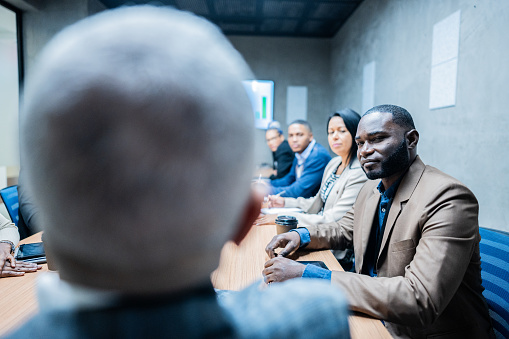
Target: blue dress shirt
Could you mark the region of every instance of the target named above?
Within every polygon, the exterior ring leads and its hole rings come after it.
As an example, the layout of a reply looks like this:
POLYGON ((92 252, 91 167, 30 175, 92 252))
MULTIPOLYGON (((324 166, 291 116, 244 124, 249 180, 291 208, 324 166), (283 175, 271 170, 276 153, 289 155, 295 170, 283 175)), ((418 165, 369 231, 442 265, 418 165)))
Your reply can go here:
MULTIPOLYGON (((331 271, 317 266, 308 264, 305 269, 302 276, 304 278, 315 278, 331 280, 331 271)), ((299 235, 301 240, 300 244, 300 248, 307 246, 310 242, 310 235, 309 231, 305 228, 298 228, 291 231, 297 232, 299 235)))
MULTIPOLYGON (((381 194, 381 198, 378 207, 378 222, 374 222, 370 235, 367 250, 365 255, 363 269, 361 273, 372 276, 376 276, 376 262, 380 248, 388 213, 391 207, 393 199, 403 177, 402 175, 390 188, 385 191, 381 180, 377 188, 381 194)), ((327 279, 331 280, 331 271, 312 265, 307 265, 305 269, 302 277, 327 279)), ((310 242, 310 232, 305 228, 298 228, 291 231, 297 232, 300 237, 300 248, 307 246, 310 242)))
POLYGON ((281 197, 293 197, 295 198, 302 197, 306 198, 314 196, 319 190, 324 170, 331 159, 328 151, 322 146, 315 142, 314 146, 311 149, 309 145, 305 152, 309 149, 310 152, 301 164, 302 172, 299 178, 297 180, 297 168, 299 165, 299 160, 297 156, 295 157, 289 173, 284 177, 279 179, 271 180, 271 194, 275 194, 282 193, 281 197))
POLYGON ((365 254, 363 268, 361 273, 372 276, 372 277, 377 276, 376 264, 384 232, 388 214, 391 207, 393 199, 401 181, 402 177, 400 177, 397 181, 386 190, 385 190, 381 180, 377 188, 381 194, 381 198, 378 207, 378 222, 374 222, 371 230, 366 252, 365 254))

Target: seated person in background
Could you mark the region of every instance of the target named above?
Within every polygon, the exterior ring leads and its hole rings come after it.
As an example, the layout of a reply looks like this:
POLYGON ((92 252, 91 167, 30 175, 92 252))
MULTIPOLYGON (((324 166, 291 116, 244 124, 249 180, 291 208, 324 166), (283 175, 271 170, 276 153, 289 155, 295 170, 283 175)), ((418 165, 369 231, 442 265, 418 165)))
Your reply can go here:
POLYGON ((20 237, 16 226, 5 218, 4 216, 0 214, 0 278, 14 276, 22 276, 26 272, 35 272, 40 266, 33 263, 27 263, 15 260, 13 256, 14 249, 18 242, 20 237))
POLYGON ((275 174, 270 175, 270 179, 272 180, 281 178, 288 174, 290 170, 295 157, 294 153, 291 149, 288 143, 285 139, 282 131, 279 126, 279 123, 275 124, 272 122, 266 132, 266 140, 269 147, 272 152, 273 162, 273 167, 275 174))
POLYGON ((307 198, 316 194, 320 186, 320 182, 325 168, 327 164, 331 159, 328 151, 314 140, 310 124, 306 121, 302 120, 296 120, 289 125, 288 132, 288 138, 291 149, 295 153, 295 157, 289 173, 282 178, 270 181, 272 186, 271 191, 272 194, 279 194, 285 197, 302 197, 307 198))
POLYGON ((391 105, 381 105, 368 110, 362 117, 355 137, 358 147, 357 154, 362 167, 369 179, 360 192, 354 206, 339 222, 303 228, 274 237, 265 250, 272 259, 267 262, 264 274, 267 282, 281 281, 300 276, 322 277, 341 287, 346 291, 352 310, 362 312, 383 320, 390 333, 396 338, 494 338, 486 302, 482 294, 479 246, 478 203, 472 192, 460 182, 435 168, 425 165, 417 155, 418 134, 410 114, 403 108, 391 105), (354 244, 356 273, 330 271, 319 268, 311 269, 284 257, 298 248, 306 245, 306 249, 343 248, 354 244), (285 247, 275 259, 274 249, 279 247, 285 247))
POLYGON ((24 182, 24 172, 21 166, 18 181, 18 194, 19 208, 18 213, 19 217, 18 224, 18 230, 20 234, 20 238, 23 239, 38 232, 42 230, 39 220, 40 215, 39 214, 38 208, 34 202, 33 199, 27 191, 24 182))
POLYGON ((21 136, 26 184, 34 198, 39 201, 46 248, 59 271, 59 275, 48 273, 39 276, 39 313, 10 338, 231 338, 235 337, 266 338, 297 334, 303 326, 308 337, 317 324, 327 324, 320 331, 327 337, 348 337, 346 302, 339 290, 318 280, 259 290, 257 286, 238 293, 238 300, 247 307, 234 314, 220 306, 210 281, 210 274, 218 266, 221 249, 229 239, 239 242, 248 231, 258 214, 263 194, 250 190, 254 153, 254 125, 250 103, 241 81, 252 76, 244 60, 214 25, 191 14, 161 7, 139 6, 106 11, 68 27, 46 46, 27 81, 21 120, 21 136), (289 307, 273 304, 273 295, 299 299, 289 307), (273 317, 274 309, 284 313, 284 318, 273 317))
MULTIPOLYGON (((304 213, 286 212, 280 215, 288 215, 297 217, 299 227, 317 225, 339 221, 352 206, 361 188, 367 180, 366 176, 361 167, 357 157, 357 146, 354 140, 360 117, 355 111, 347 108, 334 113, 330 116, 327 123, 328 140, 330 148, 337 156, 330 161, 325 170, 319 192, 313 198, 285 198, 278 196, 269 196, 268 207, 297 207, 302 209, 304 213)), ((353 265, 353 249, 349 248, 345 250, 335 250, 335 255, 344 269, 349 270, 353 265)), ((273 224, 277 215, 267 215, 257 220, 257 224, 273 224)))

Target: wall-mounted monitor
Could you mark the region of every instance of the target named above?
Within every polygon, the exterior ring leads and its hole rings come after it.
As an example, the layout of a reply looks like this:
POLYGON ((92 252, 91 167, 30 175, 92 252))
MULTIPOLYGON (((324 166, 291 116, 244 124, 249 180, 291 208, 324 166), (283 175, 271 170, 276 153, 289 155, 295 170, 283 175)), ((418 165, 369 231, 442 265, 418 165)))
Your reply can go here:
POLYGON ((269 80, 248 80, 243 82, 249 97, 251 101, 255 119, 255 127, 261 129, 266 129, 268 125, 273 119, 273 110, 274 88, 274 82, 269 80))

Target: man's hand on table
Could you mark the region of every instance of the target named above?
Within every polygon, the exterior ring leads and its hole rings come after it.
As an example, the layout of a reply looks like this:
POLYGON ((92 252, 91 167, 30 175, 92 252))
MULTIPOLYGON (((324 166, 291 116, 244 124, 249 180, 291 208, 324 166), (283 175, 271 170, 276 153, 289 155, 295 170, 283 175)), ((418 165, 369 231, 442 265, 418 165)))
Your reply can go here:
POLYGON ((274 236, 266 247, 266 252, 271 259, 277 257, 275 256, 285 257, 293 253, 299 248, 300 244, 300 234, 294 231, 284 233, 274 236), (283 250, 276 255, 275 248, 283 248, 283 250))
POLYGON ((8 243, 0 243, 0 267, 3 267, 8 261, 14 268, 14 258, 11 253, 12 246, 8 243))
POLYGON ((19 262, 21 261, 16 262, 16 261, 11 253, 11 245, 6 243, 0 243, 0 267, 1 269, 0 274, 0 278, 4 277, 17 276, 22 276, 26 272, 34 272, 41 268, 42 266, 33 263, 19 262))
POLYGON ((278 282, 282 282, 294 278, 301 278, 307 265, 302 264, 290 259, 282 257, 277 257, 272 259, 271 259, 265 263, 265 268, 262 272, 264 279, 266 283, 278 282))
POLYGON ((306 265, 301 264, 293 260, 285 258, 285 256, 290 255, 298 249, 300 245, 300 237, 298 233, 293 231, 281 234, 275 236, 266 247, 266 252, 271 259, 265 263, 265 268, 262 273, 266 283, 279 282, 294 278, 301 277, 306 267, 306 265), (276 248, 284 248, 278 255, 275 251, 276 248))
POLYGON ((43 266, 39 265, 20 261, 14 261, 14 268, 10 262, 6 261, 4 264, 0 273, 0 278, 7 277, 18 276, 22 276, 26 273, 35 272, 43 266))

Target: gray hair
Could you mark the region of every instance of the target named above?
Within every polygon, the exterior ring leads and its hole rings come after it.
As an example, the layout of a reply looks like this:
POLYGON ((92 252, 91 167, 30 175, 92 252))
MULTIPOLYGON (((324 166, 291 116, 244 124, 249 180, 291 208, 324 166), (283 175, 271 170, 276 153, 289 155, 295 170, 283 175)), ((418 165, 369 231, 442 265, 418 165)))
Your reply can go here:
POLYGON ((174 290, 205 281, 217 265, 221 248, 233 235, 248 200, 253 161, 254 125, 250 103, 240 80, 253 77, 248 67, 240 55, 214 25, 191 14, 161 7, 137 6, 104 12, 73 25, 58 34, 44 50, 27 84, 21 124, 22 155, 30 188, 42 207, 45 227, 45 240, 63 279, 91 287, 118 290, 127 293, 157 293, 174 290))

